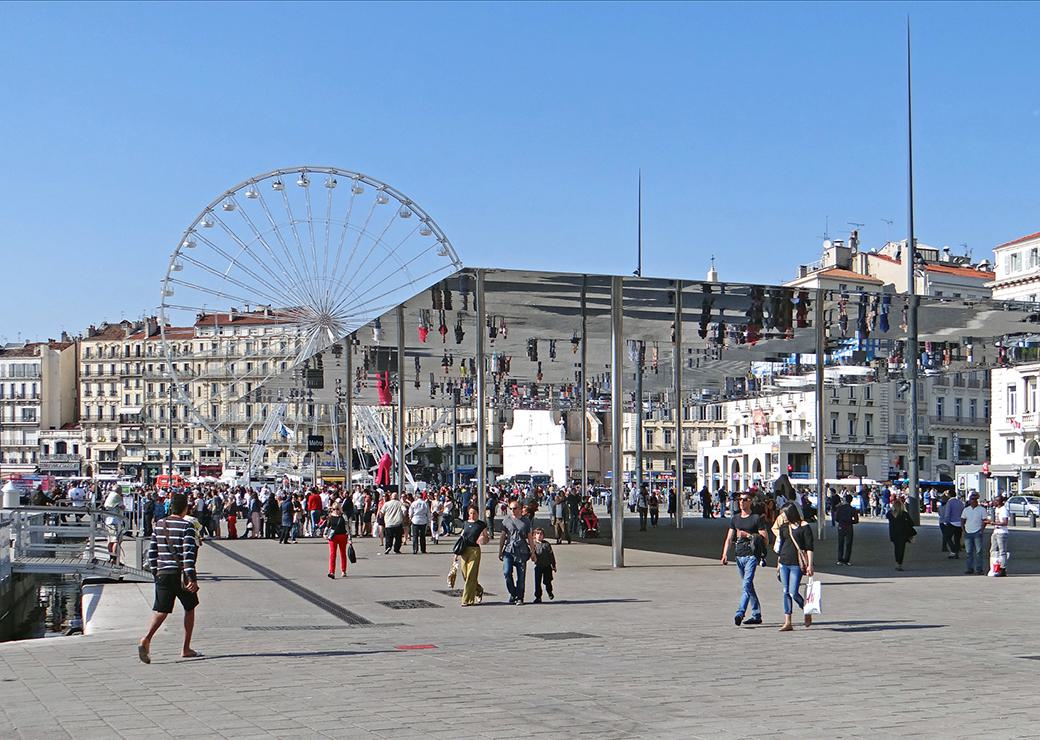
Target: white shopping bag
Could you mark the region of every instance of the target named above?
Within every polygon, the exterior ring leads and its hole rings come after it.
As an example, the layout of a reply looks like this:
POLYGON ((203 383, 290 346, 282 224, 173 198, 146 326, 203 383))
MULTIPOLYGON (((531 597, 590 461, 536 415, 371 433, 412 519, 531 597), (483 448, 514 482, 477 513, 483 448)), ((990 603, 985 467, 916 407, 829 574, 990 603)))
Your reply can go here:
POLYGON ((822 584, 817 580, 812 577, 807 580, 805 601, 803 610, 805 615, 818 615, 822 613, 822 584))

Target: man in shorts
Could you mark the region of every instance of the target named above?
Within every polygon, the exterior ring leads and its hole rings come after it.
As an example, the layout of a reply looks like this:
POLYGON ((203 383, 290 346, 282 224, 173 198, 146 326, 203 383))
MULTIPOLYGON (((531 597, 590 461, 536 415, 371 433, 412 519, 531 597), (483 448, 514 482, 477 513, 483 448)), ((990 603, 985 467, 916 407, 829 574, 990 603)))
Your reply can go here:
POLYGON ((184 516, 187 509, 187 497, 182 493, 174 493, 170 500, 170 516, 155 523, 148 553, 148 563, 155 579, 155 597, 151 622, 147 635, 139 642, 138 650, 140 661, 150 664, 150 645, 152 638, 173 610, 175 601, 179 600, 184 610, 184 638, 181 656, 187 658, 199 656, 190 646, 195 618, 195 610, 199 602, 197 594, 199 589, 195 565, 198 543, 195 527, 184 516))

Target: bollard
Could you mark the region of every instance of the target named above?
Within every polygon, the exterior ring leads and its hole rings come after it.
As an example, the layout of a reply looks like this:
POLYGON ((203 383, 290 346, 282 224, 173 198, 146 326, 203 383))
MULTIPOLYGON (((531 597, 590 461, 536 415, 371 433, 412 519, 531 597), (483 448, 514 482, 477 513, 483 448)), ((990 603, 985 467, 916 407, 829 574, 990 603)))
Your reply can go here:
POLYGON ((1035 512, 1030 512, 1029 517, 1030 527, 1036 528, 1037 524, 1037 516, 1035 512))
POLYGON ((1017 515, 1013 513, 1012 512, 1009 516, 1009 522, 1010 526, 1017 526, 1017 515))

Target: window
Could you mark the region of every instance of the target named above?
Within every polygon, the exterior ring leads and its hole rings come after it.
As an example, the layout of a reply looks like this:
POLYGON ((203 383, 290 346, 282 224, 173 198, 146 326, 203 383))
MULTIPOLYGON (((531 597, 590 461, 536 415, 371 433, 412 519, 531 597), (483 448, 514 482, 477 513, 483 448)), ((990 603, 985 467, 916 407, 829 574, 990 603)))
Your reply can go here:
POLYGON ((1034 247, 1030 249, 1029 255, 1028 268, 1034 268, 1040 265, 1040 248, 1034 247))
POLYGON ((856 388, 853 384, 848 387, 848 398, 851 400, 856 400, 856 388))
POLYGON ((937 456, 939 460, 946 460, 948 457, 948 439, 944 436, 936 437, 937 447, 937 456))
POLYGON ((1014 383, 1007 386, 1007 414, 1010 416, 1017 414, 1017 387, 1014 383))
POLYGON ((646 429, 645 432, 645 442, 646 446, 653 446, 654 442, 654 431, 651 429, 646 429))
POLYGON ((1024 379, 1024 384, 1023 411, 1026 413, 1035 412, 1037 409, 1037 376, 1029 376, 1024 379))
POLYGON ((978 405, 977 399, 969 399, 969 419, 974 422, 977 418, 978 405))
POLYGON ((957 462, 968 463, 973 463, 977 460, 978 454, 978 440, 971 438, 965 438, 961 437, 958 441, 957 458, 957 462))
POLYGON ((21 408, 21 421, 26 422, 36 422, 36 408, 21 408))
POLYGON ((872 438, 873 434, 873 421, 874 419, 873 414, 866 414, 864 418, 864 433, 866 438, 868 439, 872 438))
POLYGON ((989 419, 991 414, 991 403, 989 399, 983 399, 983 419, 989 419))
POLYGON ((872 400, 872 385, 868 384, 864 386, 864 400, 872 400))
POLYGON ((956 421, 960 421, 962 417, 962 407, 963 399, 959 398, 954 398, 954 417, 956 421))
POLYGON ((831 421, 830 432, 832 436, 838 436, 838 431, 839 415, 836 413, 831 413, 831 421))
POLYGON ((945 398, 940 396, 936 398, 936 416, 941 419, 944 415, 944 406, 945 398))
POLYGON ((1016 448, 1016 439, 1008 439, 1006 442, 1006 448, 1007 454, 1011 455, 1015 454, 1016 448))
POLYGON ((850 438, 855 438, 857 431, 857 414, 848 414, 848 434, 850 438))
POLYGON ((663 431, 663 435, 664 445, 667 446, 671 445, 672 441, 672 434, 671 430, 665 429, 663 431))

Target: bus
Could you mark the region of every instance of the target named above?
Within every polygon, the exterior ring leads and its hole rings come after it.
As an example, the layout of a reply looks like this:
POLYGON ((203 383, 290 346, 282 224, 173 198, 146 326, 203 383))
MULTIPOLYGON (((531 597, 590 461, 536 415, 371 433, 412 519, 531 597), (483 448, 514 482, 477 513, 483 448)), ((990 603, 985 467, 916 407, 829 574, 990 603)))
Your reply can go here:
POLYGON ((513 484, 524 488, 531 487, 540 487, 544 488, 548 486, 552 483, 552 478, 549 474, 538 472, 531 471, 524 473, 519 473, 512 476, 511 480, 513 484))

